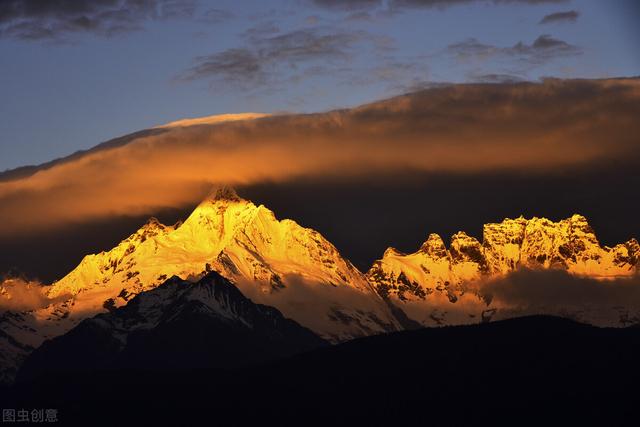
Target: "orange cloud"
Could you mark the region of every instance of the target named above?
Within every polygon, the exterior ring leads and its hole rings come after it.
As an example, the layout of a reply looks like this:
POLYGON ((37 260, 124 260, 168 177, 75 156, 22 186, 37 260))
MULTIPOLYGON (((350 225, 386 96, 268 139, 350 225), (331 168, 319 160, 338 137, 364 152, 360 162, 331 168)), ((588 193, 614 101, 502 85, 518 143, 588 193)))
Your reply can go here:
POLYGON ((40 309, 50 304, 63 301, 70 296, 64 295, 54 298, 49 298, 46 293, 49 287, 44 285, 38 281, 32 281, 17 277, 5 277, 0 279, 0 315, 7 311, 23 311, 40 309))
POLYGON ((57 225, 118 215, 145 214, 161 208, 183 206, 194 202, 205 194, 210 185, 220 183, 239 185, 268 181, 281 182, 303 177, 350 176, 413 170, 459 174, 488 171, 516 170, 531 173, 586 167, 596 162, 640 159, 640 79, 610 80, 550 80, 540 83, 457 85, 435 88, 351 109, 318 114, 271 116, 246 120, 164 128, 163 132, 135 139, 127 144, 94 151, 20 179, 0 181, 0 235, 7 236, 57 225))

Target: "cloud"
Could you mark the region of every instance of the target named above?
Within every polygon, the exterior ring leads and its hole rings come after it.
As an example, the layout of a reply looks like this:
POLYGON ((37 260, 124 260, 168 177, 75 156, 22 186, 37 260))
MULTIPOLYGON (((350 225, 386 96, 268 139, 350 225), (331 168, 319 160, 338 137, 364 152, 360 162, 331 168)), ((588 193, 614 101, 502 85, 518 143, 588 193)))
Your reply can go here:
MULTIPOLYGON (((147 22, 174 19, 190 19, 198 16, 197 0, 52 0, 48 1, 36 0, 3 0, 0 4, 0 36, 25 40, 64 40, 67 36, 79 33, 90 33, 102 36, 109 36, 142 29, 147 22)), ((201 19, 219 19, 225 14, 218 10, 205 11, 201 19)))
POLYGON ((202 12, 201 16, 198 16, 198 20, 208 24, 217 24, 227 22, 237 17, 231 12, 226 10, 213 8, 214 9, 208 9, 202 12))
POLYGON ((474 61, 479 62, 484 62, 490 59, 496 61, 505 61, 505 66, 513 71, 506 74, 525 74, 531 69, 548 63, 561 58, 581 55, 583 51, 579 47, 545 34, 535 39, 531 44, 519 42, 509 47, 501 47, 482 43, 473 37, 469 39, 449 45, 445 52, 459 61, 466 62, 474 61))
MULTIPOLYGON (((417 91, 417 86, 413 86, 419 78, 427 78, 429 74, 429 70, 427 66, 420 63, 419 58, 405 58, 401 60, 393 57, 385 57, 379 59, 379 64, 369 69, 368 72, 353 73, 348 79, 345 84, 350 86, 374 84, 384 82, 389 84, 394 93, 403 93, 417 91)), ((420 87, 421 90, 426 87, 420 87)))
POLYGON ((501 49, 495 46, 482 43, 474 38, 469 38, 459 42, 453 43, 447 46, 447 52, 454 55, 458 58, 463 60, 472 57, 476 57, 485 58, 496 54, 501 49))
POLYGON ((565 42, 561 40, 555 39, 549 35, 541 35, 534 41, 532 45, 528 46, 521 43, 518 43, 513 49, 517 51, 522 51, 526 52, 534 50, 563 49, 567 49, 572 50, 572 46, 565 42))
POLYGON ((355 108, 318 114, 280 115, 251 120, 168 129, 161 133, 141 137, 123 145, 89 153, 23 178, 0 183, 0 235, 17 235, 59 225, 124 215, 142 215, 158 209, 185 206, 195 202, 205 194, 211 184, 249 185, 264 182, 286 182, 302 178, 371 176, 401 171, 415 171, 456 174, 508 171, 533 174, 559 170, 569 173, 609 162, 639 162, 640 106, 640 79, 588 80, 550 80, 538 83, 449 85, 355 108))
POLYGON ((359 11, 351 13, 346 17, 347 22, 348 21, 353 22, 359 21, 366 22, 370 22, 374 20, 374 18, 370 12, 364 11, 359 11))
POLYGON ((311 0, 312 4, 318 7, 327 9, 331 10, 344 11, 356 11, 365 9, 369 9, 378 7, 382 5, 382 0, 311 0))
POLYGON ((561 40, 553 38, 549 35, 540 35, 530 46, 521 42, 509 49, 502 49, 506 54, 517 55, 530 62, 538 64, 545 63, 553 59, 561 57, 573 56, 582 54, 582 50, 578 47, 561 40))
POLYGON ((549 14, 543 17, 539 24, 545 24, 563 22, 576 22, 579 16, 579 12, 574 10, 569 10, 571 11, 560 12, 549 14))
POLYGON ((281 32, 279 26, 273 21, 266 21, 249 28, 242 33, 242 37, 248 40, 256 40, 276 34, 281 32))
POLYGON ((45 307, 55 302, 62 301, 68 297, 67 296, 51 299, 46 296, 47 287, 43 286, 40 282, 27 280, 22 278, 10 278, 6 277, 0 281, 0 313, 7 311, 24 311, 37 309, 45 307))
MULTIPOLYGON (((344 31, 330 32, 315 28, 303 29, 275 35, 270 34, 279 32, 278 27, 266 24, 248 30, 243 34, 247 41, 245 47, 228 49, 209 55, 195 58, 194 65, 178 76, 178 80, 185 81, 208 79, 215 85, 221 87, 230 83, 239 88, 253 88, 269 84, 272 85, 304 76, 308 66, 312 67, 329 63, 347 63, 355 53, 355 47, 358 42, 365 40, 365 34, 361 32, 344 31)), ((375 42, 379 38, 371 37, 370 41, 375 42)))
MULTIPOLYGON (((406 58, 401 62, 387 56, 397 50, 394 38, 361 30, 349 30, 330 25, 310 27, 284 32, 272 21, 264 21, 241 32, 243 43, 233 48, 194 58, 193 64, 174 78, 179 82, 208 81, 209 85, 217 91, 234 90, 254 95, 288 89, 294 84, 302 83, 312 77, 325 78, 329 76, 339 84, 368 84, 385 81, 383 68, 399 70, 409 65, 406 58), (380 66, 372 67, 363 64, 360 59, 368 56, 375 57, 380 66)), ((306 93, 291 101, 292 105, 304 103, 304 97, 314 92, 314 88, 304 87, 306 93)), ((417 70, 419 64, 415 61, 411 66, 417 70)))
MULTIPOLYGON (((236 284, 242 293, 251 300, 257 303, 275 307, 281 311, 285 317, 291 317, 295 315, 298 322, 313 330, 327 330, 328 315, 335 322, 347 324, 356 329, 368 329, 376 316, 379 320, 376 326, 391 327, 383 321, 386 308, 381 300, 372 299, 371 296, 349 286, 333 286, 321 281, 294 273, 282 275, 282 281, 285 286, 275 291, 271 290, 270 283, 265 287, 257 286, 254 280, 241 279, 236 284), (331 312, 327 314, 327 307, 331 308, 331 312)), ((336 340, 339 335, 329 337, 336 340)))
POLYGON ((490 73, 492 74, 471 74, 470 77, 472 81, 482 83, 514 83, 526 81, 522 77, 510 74, 490 73))
POLYGON ((437 8, 442 9, 453 6, 476 3, 488 3, 497 5, 502 4, 520 4, 529 5, 567 3, 569 0, 390 0, 390 4, 392 8, 437 8))
POLYGON ((256 52, 250 50, 245 48, 233 48, 214 54, 206 56, 200 56, 195 59, 195 64, 179 77, 181 80, 190 81, 205 78, 213 78, 218 79, 224 82, 233 82, 245 84, 258 84, 263 82, 266 78, 266 74, 263 63, 256 52))
POLYGON ((347 49, 362 38, 363 34, 352 32, 322 33, 315 29, 305 29, 290 32, 269 38, 260 40, 252 40, 257 44, 262 57, 279 61, 287 61, 291 63, 308 60, 320 59, 347 58, 351 56, 347 49))
MULTIPOLYGON (((453 6, 477 3, 502 4, 522 4, 529 5, 565 3, 570 0, 389 0, 388 5, 391 10, 396 10, 406 8, 433 8, 442 9, 453 6)), ((315 6, 335 11, 361 11, 375 9, 386 5, 382 0, 310 0, 315 6)))
POLYGON ((502 278, 494 279, 478 285, 478 292, 494 305, 523 313, 544 313, 549 314, 563 312, 583 316, 587 313, 587 318, 595 314, 606 318, 606 311, 615 310, 621 314, 630 313, 635 316, 640 312, 640 276, 635 276, 611 280, 601 280, 569 274, 564 270, 538 270, 520 269, 502 278))

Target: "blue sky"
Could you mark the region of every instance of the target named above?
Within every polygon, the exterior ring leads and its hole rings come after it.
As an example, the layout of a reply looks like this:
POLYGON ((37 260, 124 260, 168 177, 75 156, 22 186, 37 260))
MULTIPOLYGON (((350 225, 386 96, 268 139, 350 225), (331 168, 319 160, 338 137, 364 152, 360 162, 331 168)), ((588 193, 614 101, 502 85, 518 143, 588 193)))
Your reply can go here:
MULTIPOLYGON (((545 77, 574 78, 598 78, 640 75, 640 41, 633 23, 640 17, 634 1, 571 0, 526 1, 438 0, 370 1, 292 0, 270 1, 144 0, 147 8, 135 14, 122 0, 101 0, 86 10, 35 10, 28 7, 37 0, 7 0, 9 12, 0 9, 0 170, 47 161, 127 133, 182 118, 233 112, 308 112, 347 107, 444 82, 536 80, 545 77), (87 18, 87 25, 71 25, 77 18, 87 18), (540 24, 544 17, 558 13, 546 20, 551 22, 540 24)), ((70 0, 56 0, 62 7, 70 0)))

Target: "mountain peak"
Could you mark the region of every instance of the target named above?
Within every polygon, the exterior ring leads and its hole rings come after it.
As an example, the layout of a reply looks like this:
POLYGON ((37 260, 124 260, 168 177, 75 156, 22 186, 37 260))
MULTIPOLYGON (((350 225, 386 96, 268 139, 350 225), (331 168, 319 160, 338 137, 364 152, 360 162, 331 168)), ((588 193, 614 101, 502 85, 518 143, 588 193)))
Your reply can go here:
POLYGON ((388 247, 385 251, 383 255, 383 258, 391 257, 396 256, 404 256, 406 255, 393 247, 388 247))
POLYGON ((205 200, 205 202, 209 201, 213 202, 222 201, 229 201, 236 202, 245 201, 237 193, 233 187, 225 185, 223 185, 214 188, 208 195, 205 200))
MULTIPOLYGON (((232 281, 256 303, 273 306, 282 311, 286 317, 294 319, 329 340, 336 342, 364 335, 374 331, 381 332, 397 329, 396 320, 361 272, 342 257, 336 248, 316 231, 303 227, 291 220, 278 220, 268 208, 240 198, 234 190, 228 187, 215 188, 179 227, 167 226, 151 236, 139 233, 109 251, 85 257, 79 266, 53 285, 48 295, 52 297, 67 295, 78 299, 66 306, 52 305, 50 311, 59 310, 66 327, 90 314, 126 305, 133 296, 156 288, 169 277, 177 276, 184 280, 198 280, 207 272, 215 271, 232 281), (314 295, 306 302, 295 297, 302 292, 310 292, 314 295), (349 296, 347 305, 342 299, 343 294, 349 296)), ((144 229, 161 226, 152 220, 144 229)), ((41 316, 51 316, 48 311, 41 316)))
POLYGON ((421 247, 420 251, 432 257, 438 258, 442 258, 447 256, 447 249, 440 235, 433 233, 431 233, 421 247))
POLYGON ((145 229, 150 229, 165 228, 165 225, 160 222, 157 218, 152 216, 147 221, 143 226, 142 228, 145 229))
POLYGON ((587 223, 588 221, 586 217, 580 214, 576 213, 575 213, 571 216, 570 220, 573 222, 583 222, 587 223))
MULTIPOLYGON (((635 238, 613 247, 601 247, 586 217, 576 214, 556 222, 543 217, 505 219, 500 222, 484 224, 482 242, 463 232, 454 233, 448 250, 439 235, 431 234, 417 252, 404 256, 387 251, 383 257, 375 262, 367 274, 369 281, 382 297, 402 310, 410 321, 415 321, 425 326, 474 322, 478 319, 491 319, 492 315, 505 316, 517 312, 518 308, 507 304, 502 306, 476 291, 488 280, 500 280, 521 269, 534 270, 546 269, 563 270, 568 274, 595 280, 633 278, 640 274, 640 245, 635 238)), ((625 325, 629 318, 620 315, 628 309, 621 306, 614 308, 611 314, 583 309, 571 315, 582 321, 590 321, 602 326, 625 325)), ((559 313, 568 314, 564 306, 559 313)))

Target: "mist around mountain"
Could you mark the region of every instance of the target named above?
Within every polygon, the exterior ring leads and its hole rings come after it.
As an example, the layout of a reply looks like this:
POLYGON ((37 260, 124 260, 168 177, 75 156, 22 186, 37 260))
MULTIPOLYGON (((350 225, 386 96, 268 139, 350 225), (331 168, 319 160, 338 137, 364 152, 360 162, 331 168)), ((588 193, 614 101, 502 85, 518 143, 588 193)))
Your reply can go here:
MULTIPOLYGON (((443 85, 352 108, 312 114, 279 114, 263 117, 248 115, 244 120, 206 121, 202 124, 159 128, 111 141, 95 149, 22 173, 0 173, 0 239, 37 234, 71 225, 129 216, 149 216, 164 209, 194 206, 213 183, 248 186, 272 182, 286 185, 304 180, 320 181, 332 179, 344 184, 357 177, 366 179, 409 172, 442 175, 451 179, 475 177, 504 173, 513 179, 525 174, 531 181, 540 181, 552 173, 554 189, 574 176, 602 168, 595 178, 589 179, 590 192, 597 191, 608 201, 634 207, 633 199, 620 197, 625 192, 616 170, 637 167, 639 161, 636 138, 640 79, 634 78, 614 79, 549 79, 539 82, 443 85)), ((562 196, 570 198, 574 209, 580 211, 587 206, 578 193, 561 189, 562 196)), ((466 200, 451 200, 457 210, 465 207, 466 200)), ((491 190, 499 192, 509 189, 508 181, 491 190)), ((495 218, 504 218, 505 212, 495 211, 495 218)))
MULTIPOLYGON (((432 234, 415 254, 404 254, 390 247, 366 274, 358 270, 323 236, 290 220, 279 220, 271 210, 241 198, 231 189, 223 186, 205 199, 185 221, 169 226, 152 219, 110 251, 86 256, 76 268, 51 285, 37 285, 41 298, 31 309, 5 311, 0 319, 2 370, 2 381, 9 384, 19 375, 30 377, 54 367, 97 369, 132 366, 172 366, 173 357, 157 355, 176 346, 188 350, 190 335, 197 344, 217 334, 242 349, 255 345, 236 325, 211 320, 210 316, 199 317, 220 302, 217 298, 193 301, 215 274, 234 291, 235 299, 270 307, 311 333, 317 342, 326 341, 335 344, 363 337, 431 326, 474 324, 534 314, 555 315, 598 326, 623 327, 640 323, 640 287, 638 283, 639 244, 633 239, 613 247, 601 246, 587 219, 579 215, 555 223, 543 218, 505 220, 501 223, 487 224, 482 243, 462 232, 455 233, 448 248, 440 237, 432 234), (151 356, 146 348, 156 348, 163 351, 151 356), (178 316, 167 323, 165 319, 172 311, 178 316), (201 323, 202 330, 193 335, 194 325, 201 323), (89 352, 78 360, 70 354, 89 352), (188 300, 186 307, 175 302, 188 300)), ((216 352, 217 340, 175 357, 176 361, 193 358, 193 365, 205 366, 217 357, 201 357, 216 352)), ((15 293, 6 281, 1 288, 6 301, 15 293)), ((275 355, 282 344, 273 343, 275 355)))
POLYGON ((329 345, 311 331, 286 318, 275 308, 255 304, 241 294, 235 286, 215 272, 210 272, 195 282, 187 282, 174 276, 159 286, 136 296, 125 306, 83 321, 68 333, 45 342, 30 355, 20 369, 18 381, 24 381, 55 372, 79 373, 103 370, 144 370, 167 371, 216 367, 231 369, 274 360, 329 345))
POLYGON ((19 312, 7 311, 0 320, 0 343, 4 360, 0 375, 3 382, 11 382, 28 355, 46 341, 71 331, 87 318, 128 305, 135 296, 155 289, 173 275, 188 281, 196 281, 213 270, 230 280, 251 302, 270 306, 326 340, 334 343, 364 336, 400 330, 402 326, 362 273, 340 255, 337 249, 317 232, 303 227, 290 220, 277 220, 272 211, 240 198, 233 190, 224 188, 208 196, 183 223, 166 226, 153 219, 110 251, 86 256, 74 270, 45 289, 51 304, 19 312))
POLYGON ((431 234, 415 253, 404 254, 390 247, 367 273, 367 277, 376 287, 378 293, 403 310, 409 317, 425 326, 472 323, 494 319, 502 319, 525 314, 548 314, 557 315, 600 326, 618 326, 638 323, 640 319, 640 282, 638 274, 638 263, 640 259, 640 246, 635 238, 612 247, 601 246, 594 231, 584 216, 576 214, 569 218, 556 222, 543 218, 526 219, 522 217, 484 225, 482 242, 463 232, 454 233, 448 249, 439 235, 431 234))
POLYGON ((0 0, 0 136, 0 423, 97 426, 385 426, 610 426, 638 424, 640 340, 640 111, 639 0, 278 0, 245 2, 214 0, 0 0))
MULTIPOLYGON (((601 243, 612 246, 640 233, 634 213, 640 207, 633 191, 640 185, 637 143, 638 78, 614 79, 549 79, 539 82, 444 85, 353 108, 310 114, 239 115, 188 120, 117 138, 61 160, 15 172, 0 173, 0 272, 16 267, 49 284, 73 269, 84 255, 111 249, 153 215, 168 225, 188 216, 215 182, 235 185, 248 199, 318 231, 340 249, 341 253, 363 272, 391 245, 408 254, 419 247, 429 232, 439 233, 444 240, 460 230, 480 240, 483 224, 524 215, 545 217, 556 221, 580 212, 597 229, 601 243)), ((88 148, 96 141, 85 141, 88 148)))

